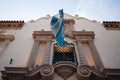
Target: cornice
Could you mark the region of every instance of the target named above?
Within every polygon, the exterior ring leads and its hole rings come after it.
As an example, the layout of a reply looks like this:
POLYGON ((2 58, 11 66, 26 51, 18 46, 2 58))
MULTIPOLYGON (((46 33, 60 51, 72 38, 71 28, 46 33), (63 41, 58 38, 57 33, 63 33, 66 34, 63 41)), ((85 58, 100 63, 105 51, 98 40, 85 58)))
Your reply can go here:
POLYGON ((109 79, 114 80, 114 79, 116 80, 120 80, 120 69, 103 69, 103 71, 100 71, 96 69, 93 67, 85 65, 79 66, 77 67, 76 65, 69 63, 65 62, 61 62, 61 63, 53 65, 46 64, 38 66, 37 65, 34 69, 30 70, 28 69, 30 68, 24 67, 5 67, 5 71, 1 71, 2 75, 2 79, 4 80, 8 80, 6 79, 10 78, 10 80, 14 80, 12 79, 19 80, 31 80, 35 79, 36 80, 36 79, 45 80, 49 80, 53 79, 55 71, 56 72, 61 74, 58 75, 60 75, 66 79, 66 76, 70 77, 68 76, 72 75, 72 72, 77 74, 77 78, 81 80, 111 80, 109 79), (64 67, 66 68, 64 71, 64 67), (65 72, 67 73, 62 73, 65 72), (65 74, 67 75, 64 75, 65 74), (22 79, 19 79, 20 78, 22 79))
POLYGON ((120 21, 103 21, 103 23, 120 23, 120 21))
MULTIPOLYGON (((73 38, 80 37, 85 37, 89 38, 94 39, 95 35, 93 31, 72 31, 73 37, 73 38)), ((35 39, 39 37, 43 37, 44 39, 44 37, 49 38, 49 37, 54 38, 54 36, 52 32, 53 31, 34 31, 32 35, 33 35, 33 39, 35 39)))
POLYGON ((120 22, 118 21, 103 21, 103 23, 102 23, 106 30, 120 30, 120 22))
POLYGON ((73 34, 75 38, 78 37, 92 37, 90 38, 94 39, 95 35, 93 31, 72 31, 72 35, 73 34))
POLYGON ((48 37, 49 36, 53 37, 53 35, 52 31, 34 31, 33 34, 32 34, 34 39, 38 36, 44 36, 48 37))
POLYGON ((1 20, 0 23, 24 23, 24 21, 12 20, 13 21, 7 20, 1 20))
POLYGON ((13 41, 14 40, 14 36, 12 35, 0 35, 0 41, 5 41, 6 40, 13 41))
POLYGON ((0 29, 21 29, 25 23, 24 21, 17 21, 19 20, 15 21, 16 20, 12 21, 8 21, 2 20, 4 21, 0 21, 0 29))

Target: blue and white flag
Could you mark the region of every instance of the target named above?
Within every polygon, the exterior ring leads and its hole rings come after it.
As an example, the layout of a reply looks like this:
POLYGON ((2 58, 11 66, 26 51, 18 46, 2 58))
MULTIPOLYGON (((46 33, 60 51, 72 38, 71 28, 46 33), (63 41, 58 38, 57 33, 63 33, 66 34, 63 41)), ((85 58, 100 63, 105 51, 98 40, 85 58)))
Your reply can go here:
POLYGON ((51 25, 51 28, 54 35, 56 39, 57 44, 61 46, 62 48, 65 44, 63 30, 64 24, 63 11, 64 10, 59 10, 60 18, 58 18, 54 16, 52 17, 50 25, 51 25))

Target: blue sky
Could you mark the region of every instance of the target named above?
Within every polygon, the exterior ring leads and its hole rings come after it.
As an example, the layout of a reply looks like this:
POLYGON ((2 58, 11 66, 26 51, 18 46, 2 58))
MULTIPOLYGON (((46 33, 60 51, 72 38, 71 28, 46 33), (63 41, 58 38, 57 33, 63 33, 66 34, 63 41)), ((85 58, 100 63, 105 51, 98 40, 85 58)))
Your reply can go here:
POLYGON ((37 19, 41 17, 43 17, 49 14, 52 16, 58 13, 58 10, 62 8, 64 9, 64 12, 74 16, 76 14, 77 14, 81 17, 83 17, 87 18, 91 20, 104 21, 120 21, 120 0, 0 0, 0 20, 23 20, 28 21, 32 19, 36 20, 37 19))

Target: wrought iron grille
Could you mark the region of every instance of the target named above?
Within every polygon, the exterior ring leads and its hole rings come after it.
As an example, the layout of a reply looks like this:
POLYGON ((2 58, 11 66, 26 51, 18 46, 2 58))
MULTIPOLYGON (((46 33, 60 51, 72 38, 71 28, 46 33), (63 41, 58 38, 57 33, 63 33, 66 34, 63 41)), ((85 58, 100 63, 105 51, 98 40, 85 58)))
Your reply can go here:
POLYGON ((63 47, 59 46, 56 42, 54 45, 53 56, 53 64, 63 61, 67 61, 72 62, 76 64, 77 64, 76 54, 75 49, 75 48, 74 44, 70 43, 68 43, 63 47))

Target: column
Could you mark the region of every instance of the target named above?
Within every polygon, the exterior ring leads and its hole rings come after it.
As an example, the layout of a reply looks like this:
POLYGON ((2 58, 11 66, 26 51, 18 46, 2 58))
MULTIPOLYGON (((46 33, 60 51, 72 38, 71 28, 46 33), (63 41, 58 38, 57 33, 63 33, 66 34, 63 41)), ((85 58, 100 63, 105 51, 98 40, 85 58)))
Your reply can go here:
POLYGON ((104 66, 103 65, 101 59, 97 50, 93 42, 94 41, 89 41, 89 44, 92 51, 92 55, 94 59, 96 65, 98 69, 101 69, 99 70, 103 69, 104 66))
POLYGON ((88 65, 85 55, 82 48, 82 45, 79 39, 77 39, 77 45, 78 51, 80 62, 79 66, 80 65, 88 65))
POLYGON ((44 61, 46 54, 46 46, 47 48, 46 44, 46 40, 40 40, 39 44, 39 48, 38 48, 35 62, 35 65, 38 66, 42 65, 44 62, 44 61))
POLYGON ((28 66, 28 67, 33 68, 34 67, 36 58, 37 52, 39 45, 39 41, 35 41, 32 48, 29 59, 28 66))
POLYGON ((51 47, 52 43, 51 39, 47 40, 47 42, 46 47, 47 45, 46 49, 46 53, 44 61, 45 64, 50 64, 50 58, 51 54, 50 56, 51 51, 51 47))

